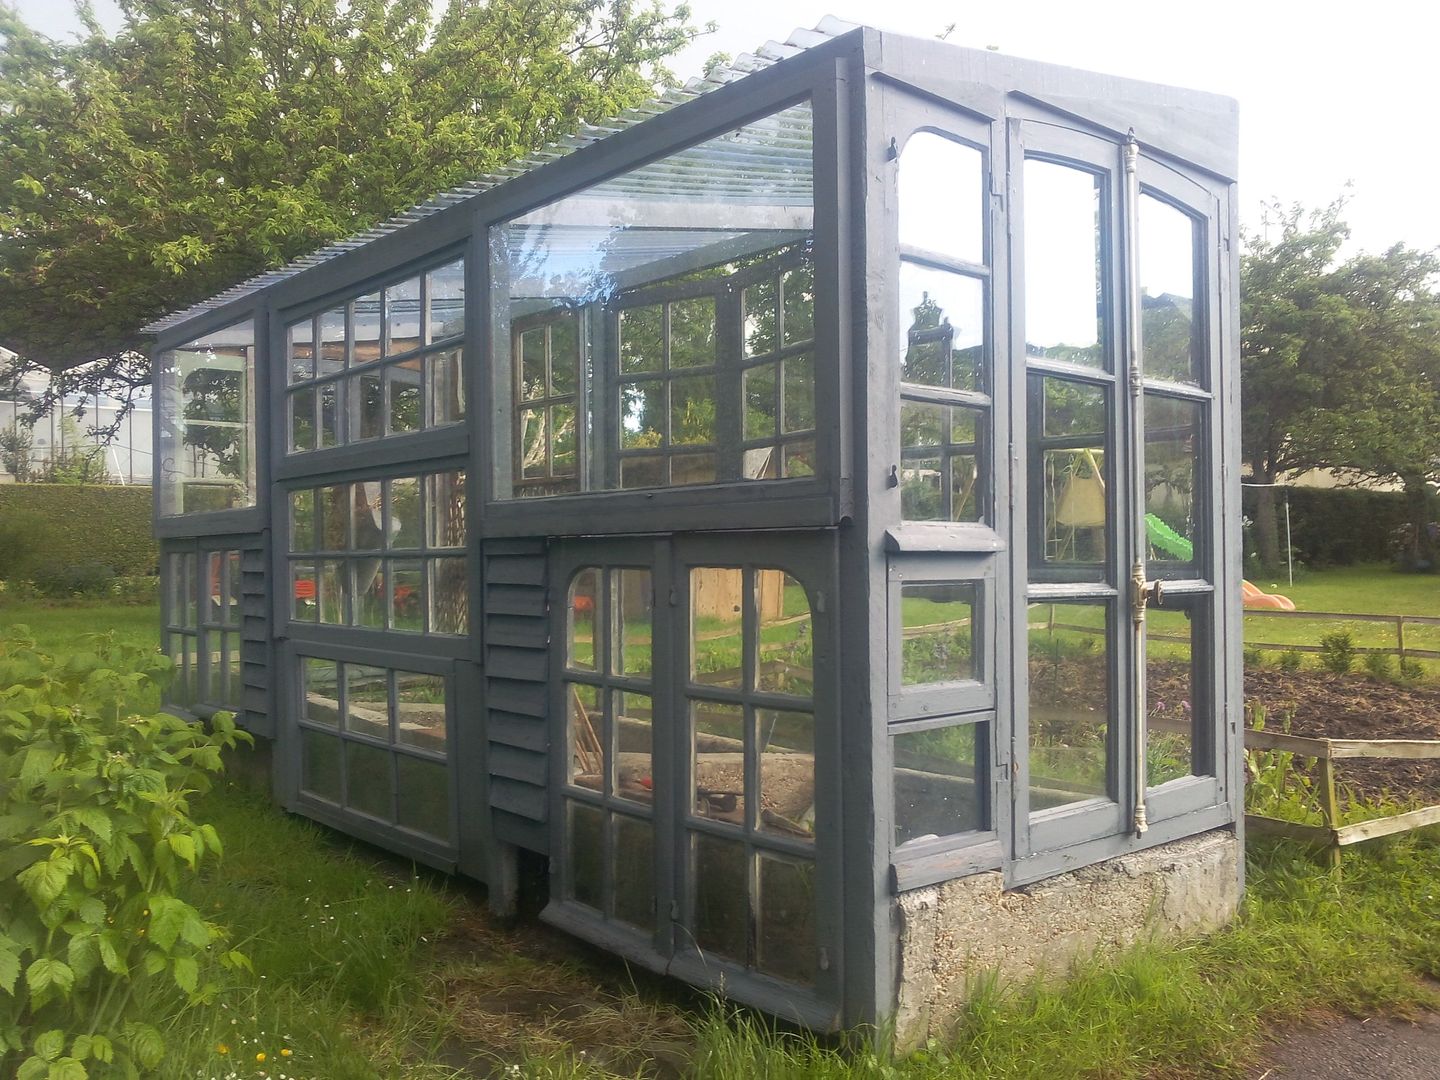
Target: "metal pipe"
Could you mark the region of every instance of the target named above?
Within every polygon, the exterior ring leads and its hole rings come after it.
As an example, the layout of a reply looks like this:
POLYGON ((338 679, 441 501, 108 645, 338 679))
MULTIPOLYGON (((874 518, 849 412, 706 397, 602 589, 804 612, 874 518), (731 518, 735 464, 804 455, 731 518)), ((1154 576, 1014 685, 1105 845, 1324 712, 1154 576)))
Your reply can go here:
POLYGON ((1147 777, 1146 670, 1145 612, 1148 596, 1144 557, 1146 541, 1144 518, 1143 437, 1143 349, 1138 251, 1138 215, 1139 209, 1138 142, 1131 128, 1124 147, 1124 197, 1122 206, 1125 255, 1123 267, 1126 296, 1126 345, 1129 400, 1127 474, 1130 512, 1127 516, 1130 535, 1130 606, 1132 641, 1130 672, 1133 721, 1134 785, 1133 829, 1137 836, 1145 834, 1148 826, 1145 798, 1147 777))

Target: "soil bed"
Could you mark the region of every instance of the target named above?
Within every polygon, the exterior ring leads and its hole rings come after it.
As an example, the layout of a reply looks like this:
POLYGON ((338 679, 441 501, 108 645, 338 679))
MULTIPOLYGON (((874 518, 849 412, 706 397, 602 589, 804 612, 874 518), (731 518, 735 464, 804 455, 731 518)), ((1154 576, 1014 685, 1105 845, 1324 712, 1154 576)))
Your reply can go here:
MULTIPOLYGON (((1317 671, 1287 672, 1263 668, 1245 671, 1247 714, 1258 704, 1265 707, 1267 729, 1307 737, 1345 739, 1440 739, 1440 686, 1400 686, 1355 674, 1343 676, 1317 671)), ((1419 761, 1348 759, 1337 762, 1336 778, 1362 798, 1385 796, 1426 805, 1440 803, 1440 761, 1419 761)))

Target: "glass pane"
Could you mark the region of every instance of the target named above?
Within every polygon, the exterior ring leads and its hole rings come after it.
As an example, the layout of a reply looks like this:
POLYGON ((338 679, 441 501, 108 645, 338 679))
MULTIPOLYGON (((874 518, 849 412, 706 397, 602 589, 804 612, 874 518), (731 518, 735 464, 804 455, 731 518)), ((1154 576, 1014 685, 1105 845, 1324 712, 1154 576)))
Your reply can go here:
POLYGON ((814 673, 812 615, 804 586, 783 571, 774 569, 758 569, 753 573, 754 593, 759 631, 755 683, 758 690, 810 697, 813 691, 814 673))
POLYGON ((709 444, 714 442, 716 409, 715 394, 715 378, 707 377, 674 379, 670 385, 671 407, 671 420, 670 441, 672 445, 709 444))
POLYGON ((629 308, 620 314, 620 369, 622 373, 657 372, 664 369, 664 311, 662 305, 629 308))
POLYGON ((984 223, 985 219, 983 154, 979 150, 932 132, 923 131, 913 134, 906 143, 898 168, 899 241, 903 245, 926 249, 957 260, 984 264, 984 223))
POLYGON ((379 293, 374 293, 356 299, 351 305, 351 319, 353 338, 353 348, 351 363, 363 365, 379 358, 381 354, 381 297, 379 293))
POLYGON ((430 381, 431 414, 430 423, 435 427, 462 421, 466 415, 466 407, 461 360, 462 352, 458 347, 429 355, 425 360, 427 377, 430 381))
POLYGON ((227 581, 225 604, 222 620, 226 625, 237 627, 241 626, 242 612, 242 571, 239 551, 231 551, 226 554, 226 563, 225 570, 227 581))
POLYGON ((665 382, 658 380, 650 380, 643 382, 621 384, 621 419, 620 442, 622 449, 657 448, 664 444, 665 404, 665 382))
POLYGON ((807 354, 788 358, 783 362, 784 374, 784 398, 782 430, 787 433, 812 430, 815 426, 815 378, 813 357, 807 354))
POLYGON ((344 368, 346 357, 346 313, 343 307, 322 313, 319 320, 321 342, 320 346, 319 371, 323 374, 332 374, 344 368))
POLYGON ((341 742, 334 737, 310 730, 301 731, 302 750, 302 768, 301 787, 303 791, 335 803, 341 802, 341 742))
POLYGON ((465 546, 467 536, 465 475, 463 470, 433 474, 427 478, 427 546, 434 548, 459 548, 465 546))
POLYGON ((566 666, 576 670, 596 671, 596 617, 600 593, 599 578, 601 572, 595 568, 586 568, 577 572, 571 582, 567 603, 569 628, 566 666))
POLYGON ((547 327, 542 325, 519 333, 520 380, 520 395, 522 400, 542 399, 547 393, 547 327))
POLYGON ((318 563, 319 573, 319 622, 332 625, 344 625, 350 622, 350 580, 349 564, 342 560, 328 560, 318 563))
POLYGON ((389 395, 389 418, 388 429, 390 434, 401 434, 420 430, 423 422, 423 402, 421 361, 417 359, 397 364, 388 365, 385 372, 389 395))
POLYGON ((614 859, 612 873, 615 884, 614 914, 616 919, 645 930, 653 930, 655 906, 653 831, 650 822, 617 813, 614 817, 614 859))
POLYGON ((1105 798, 1109 795, 1111 699, 1108 652, 1110 625, 1108 604, 1098 602, 1029 604, 1029 700, 1030 808, 1034 811, 1092 798, 1105 798))
POLYGON ((416 277, 388 287, 385 291, 385 310, 387 325, 387 353, 394 354, 411 351, 420 345, 420 279, 416 277))
POLYGON ((902 518, 910 520, 984 521, 987 502, 982 484, 987 414, 986 409, 906 400, 901 405, 902 464, 901 477, 902 518))
POLYGON ((427 292, 430 311, 430 340, 435 341, 463 334, 465 325, 465 287, 464 264, 463 258, 447 264, 429 272, 427 276, 427 292))
POLYGON ((749 914, 748 858, 743 843, 702 834, 693 834, 694 873, 692 879, 694 923, 693 936, 695 945, 703 951, 717 954, 742 964, 746 963, 749 914))
POLYGON ((813 839, 815 822, 815 775, 814 771, 815 725, 813 714, 803 712, 756 709, 756 717, 760 775, 759 818, 756 824, 758 830, 807 841, 813 839))
POLYGON ((383 436, 384 406, 382 380, 379 371, 360 375, 352 380, 352 392, 358 395, 355 399, 359 411, 358 438, 364 440, 383 436))
POLYGON ((974 723, 899 734, 892 737, 895 834, 894 842, 897 846, 914 841, 985 829, 983 771, 978 758, 987 724, 974 723))
POLYGON ((320 401, 320 418, 319 447, 326 448, 340 444, 340 418, 343 413, 343 405, 339 401, 344 384, 338 380, 322 384, 317 389, 320 401))
POLYGON ((816 447, 813 439, 804 439, 787 445, 784 449, 784 475, 788 477, 807 477, 815 475, 816 461, 816 447))
POLYGON ((1195 308, 1195 297, 1202 295, 1201 265, 1198 255, 1200 223, 1176 207, 1148 194, 1140 197, 1138 233, 1142 323, 1143 371, 1146 377, 1201 384, 1204 364, 1202 329, 1195 308))
POLYGON ((386 582, 389 599, 389 625, 392 629, 419 632, 424 630, 424 563, 419 559, 397 560, 387 561, 386 582))
POLYGON ((768 279, 743 289, 743 329, 745 354, 757 356, 774 352, 778 346, 777 320, 778 286, 774 279, 768 279))
POLYGON ((604 718, 601 703, 601 689, 582 683, 567 683, 568 741, 570 750, 569 779, 575 785, 598 791, 603 790, 606 756, 604 746, 604 718))
POLYGON ((1147 784, 1153 787, 1187 775, 1208 775, 1211 771, 1201 750, 1210 729, 1209 712, 1200 689, 1205 683, 1197 661, 1202 657, 1211 598, 1207 595, 1166 595, 1163 608, 1148 608, 1146 617, 1147 738, 1147 784))
POLYGON ((739 569, 702 567, 691 569, 691 678, 694 682, 720 686, 740 687, 743 680, 742 645, 744 591, 743 572, 739 569))
POLYGON ((612 692, 614 705, 615 741, 617 755, 614 776, 612 782, 614 794, 620 798, 647 804, 653 802, 653 699, 648 695, 616 690, 612 692))
POLYGON ((1104 228, 1104 177, 1076 168, 1027 157, 1024 164, 1024 235, 1026 355, 1098 367, 1107 366, 1102 350, 1105 303, 1101 276, 1104 228))
POLYGON ((353 564, 354 579, 353 584, 353 614, 356 625, 372 628, 385 628, 389 593, 386 586, 384 562, 379 557, 356 560, 353 564))
POLYGON ((984 283, 978 279, 902 260, 899 276, 901 327, 900 349, 902 382, 981 391, 984 387, 983 372, 985 331, 984 314, 984 283))
POLYGON ((676 454, 670 461, 670 484, 675 486, 712 483, 716 478, 716 457, 714 453, 696 454, 676 454))
POLYGON ((778 433, 777 363, 770 363, 746 370, 743 375, 745 408, 744 417, 744 435, 746 439, 774 438, 778 433))
POLYGON ((469 584, 465 558, 461 557, 430 558, 429 598, 430 602, 430 633, 460 635, 468 633, 468 614, 469 584))
POLYGON ((783 344, 787 346, 814 339, 814 290, 813 271, 808 265, 784 273, 781 280, 783 327, 783 344))
POLYGON ((294 552, 307 552, 315 549, 315 507, 314 492, 311 488, 290 492, 289 504, 291 535, 290 550, 294 552))
POLYGON ((629 676, 649 677, 652 666, 652 648, 653 590, 650 571, 642 569, 617 569, 610 574, 613 593, 612 609, 619 624, 612 630, 613 671, 629 676))
POLYGON ((1148 393, 1144 400, 1145 447, 1144 452, 1145 506, 1149 561, 1192 569, 1196 564, 1195 542, 1204 512, 1201 503, 1201 470, 1207 462, 1202 433, 1204 404, 1148 393))
POLYGON ((331 728, 339 728, 339 669, 336 661, 311 657, 300 657, 303 699, 301 719, 331 728))
POLYGON ((308 561, 291 561, 291 618, 297 621, 314 622, 318 620, 318 581, 316 563, 308 561))
POLYGON ((451 808, 449 770, 446 765, 422 760, 405 755, 396 755, 397 781, 397 824, 445 841, 450 839, 451 808))
POLYGON ((347 732, 360 734, 386 741, 390 740, 389 674, 385 668, 347 663, 342 666, 346 690, 344 727, 347 732))
POLYGON ((420 533, 421 512, 419 479, 414 477, 403 477, 385 481, 388 492, 388 508, 384 529, 390 549, 417 549, 421 546, 420 533))
POLYGON ((550 393, 555 396, 573 395, 577 388, 577 374, 579 367, 579 340, 577 315, 567 314, 550 325, 550 393))
POLYGON ((901 683, 906 686, 959 682, 981 678, 976 662, 976 617, 978 586, 973 582, 939 582, 935 583, 904 583, 901 587, 901 683))
POLYGON ((667 458, 653 456, 622 459, 620 463, 620 486, 625 489, 661 486, 665 484, 668 473, 666 468, 667 458))
POLYGON ((597 808, 567 799, 568 815, 566 843, 567 847, 569 898, 598 910, 602 907, 604 852, 604 813, 597 808))
POLYGON ((290 408, 291 424, 289 450, 296 452, 316 449, 315 406, 315 391, 312 386, 290 391, 287 395, 290 408))
POLYGON ((197 555, 188 553, 183 556, 183 598, 181 626, 194 627, 198 625, 199 611, 198 605, 199 575, 197 555))
POLYGON ((758 970, 788 981, 805 984, 813 983, 817 969, 815 871, 814 862, 788 859, 763 853, 759 855, 759 894, 755 965, 758 970))
POLYGON ((543 407, 536 409, 524 409, 520 411, 521 442, 520 447, 519 474, 522 479, 544 478, 550 475, 551 470, 548 458, 551 448, 551 438, 549 428, 549 410, 543 407))
POLYGON ((576 450, 577 444, 577 414, 573 406, 556 404, 550 410, 552 423, 553 443, 551 450, 551 469, 554 476, 574 476, 577 466, 576 450))
POLYGON ((291 383, 307 380, 313 378, 315 369, 314 361, 313 322, 310 318, 288 327, 287 332, 288 378, 291 383))
POLYGON ((1040 511, 1041 562, 1102 564, 1107 556, 1107 529, 1111 499, 1105 462, 1107 404, 1105 388, 1055 377, 1030 378, 1032 434, 1030 450, 1032 465, 1038 452, 1042 490, 1036 498, 1040 511))
POLYGON ((347 807, 387 821, 393 821, 392 756, 389 751, 360 743, 346 742, 346 753, 347 807))
POLYGON ((673 302, 670 306, 669 346, 669 365, 672 369, 713 365, 715 361, 716 333, 716 316, 715 301, 708 297, 673 302))
POLYGON ((692 738, 692 776, 695 787, 695 815, 741 826, 745 825, 745 786, 744 709, 738 705, 706 701, 691 701, 692 738))

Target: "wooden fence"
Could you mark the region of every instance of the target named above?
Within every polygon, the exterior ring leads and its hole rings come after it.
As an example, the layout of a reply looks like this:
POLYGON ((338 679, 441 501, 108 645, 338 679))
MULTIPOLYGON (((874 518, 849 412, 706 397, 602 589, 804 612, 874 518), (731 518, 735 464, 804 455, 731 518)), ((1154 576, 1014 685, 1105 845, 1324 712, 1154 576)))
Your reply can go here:
POLYGON ((1336 760, 1365 758, 1378 759, 1440 760, 1440 740, 1362 740, 1311 738, 1248 728, 1245 732, 1245 748, 1287 752, 1317 761, 1320 810, 1324 825, 1310 825, 1253 814, 1245 814, 1246 829, 1321 845, 1331 866, 1338 865, 1342 848, 1360 842, 1440 823, 1440 805, 1434 805, 1397 815, 1342 826, 1335 781, 1334 764, 1336 760))
MULTIPOLYGON (((1394 627, 1396 639, 1395 648, 1356 645, 1357 653, 1379 653, 1397 656, 1401 659, 1440 659, 1440 651, 1407 647, 1405 633, 1406 625, 1440 626, 1440 617, 1390 614, 1364 614, 1315 611, 1285 611, 1262 609, 1245 609, 1244 618, 1252 617, 1344 622, 1386 623, 1394 627)), ((1246 637, 1245 644, 1247 648, 1316 653, 1324 652, 1324 646, 1254 641, 1246 637)))

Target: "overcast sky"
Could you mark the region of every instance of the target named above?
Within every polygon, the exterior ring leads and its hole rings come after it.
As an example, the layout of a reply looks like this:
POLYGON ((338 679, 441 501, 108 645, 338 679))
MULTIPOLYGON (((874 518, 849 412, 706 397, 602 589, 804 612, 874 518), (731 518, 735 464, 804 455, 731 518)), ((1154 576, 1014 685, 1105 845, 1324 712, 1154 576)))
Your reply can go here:
MULTIPOLYGON (((1352 183, 1348 214, 1357 247, 1378 251, 1400 240, 1418 248, 1440 247, 1440 117, 1440 7, 1422 0, 1307 0, 1207 0, 1195 3, 1108 4, 1073 0, 1013 0, 965 5, 928 0, 893 0, 881 6, 845 0, 690 0, 697 22, 716 21, 719 29, 694 45, 671 66, 681 75, 697 74, 714 51, 739 54, 770 38, 782 40, 797 26, 811 27, 827 14, 919 36, 935 36, 954 23, 951 42, 1100 71, 1223 93, 1240 100, 1242 205, 1246 226, 1258 228, 1261 199, 1324 205, 1352 183)), ((30 24, 57 37, 76 27, 68 0, 19 0, 19 8, 30 24)), ((103 23, 117 22, 113 0, 93 0, 103 23)))

